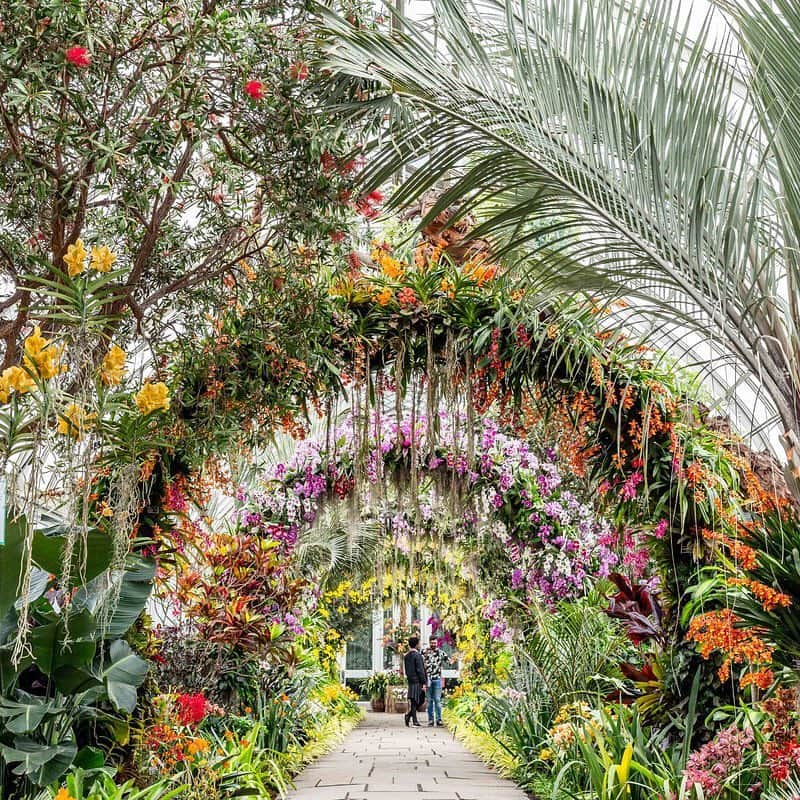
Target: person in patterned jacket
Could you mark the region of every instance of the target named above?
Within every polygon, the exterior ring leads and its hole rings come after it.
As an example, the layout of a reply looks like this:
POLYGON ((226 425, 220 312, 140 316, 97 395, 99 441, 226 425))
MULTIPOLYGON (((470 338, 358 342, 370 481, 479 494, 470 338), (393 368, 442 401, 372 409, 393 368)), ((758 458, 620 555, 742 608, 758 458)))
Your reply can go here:
POLYGON ((440 650, 438 638, 432 638, 423 654, 423 658, 427 680, 428 699, 427 714, 429 727, 442 726, 442 690, 443 686, 442 669, 450 660, 446 653, 440 650))

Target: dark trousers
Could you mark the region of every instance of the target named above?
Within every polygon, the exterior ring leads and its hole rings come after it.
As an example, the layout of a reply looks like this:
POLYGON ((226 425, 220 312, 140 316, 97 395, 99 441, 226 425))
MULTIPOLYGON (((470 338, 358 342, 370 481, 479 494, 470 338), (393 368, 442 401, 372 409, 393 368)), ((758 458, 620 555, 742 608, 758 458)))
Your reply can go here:
POLYGON ((417 712, 417 708, 420 702, 422 694, 422 685, 419 683, 409 683, 408 688, 409 711, 406 715, 406 719, 411 719, 416 724, 418 724, 417 712))

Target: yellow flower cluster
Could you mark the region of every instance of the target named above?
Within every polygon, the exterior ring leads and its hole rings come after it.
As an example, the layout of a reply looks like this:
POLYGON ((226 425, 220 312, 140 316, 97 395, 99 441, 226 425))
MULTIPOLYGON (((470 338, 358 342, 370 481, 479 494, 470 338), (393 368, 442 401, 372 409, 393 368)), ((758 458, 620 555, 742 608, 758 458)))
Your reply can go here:
POLYGON ((100 375, 102 383, 107 386, 114 386, 120 384, 124 378, 126 373, 126 352, 116 345, 112 345, 102 362, 100 375))
POLYGON ((335 587, 324 594, 323 600, 327 603, 338 600, 345 600, 350 603, 359 604, 365 603, 370 599, 372 588, 376 582, 374 577, 371 577, 358 587, 354 587, 351 581, 347 580, 343 580, 335 587))
POLYGON ((187 749, 188 754, 192 756, 204 753, 209 750, 210 743, 207 739, 200 737, 194 737, 188 742, 187 749))
POLYGON ((15 365, 4 370, 0 377, 0 403, 8 403, 12 393, 25 394, 35 386, 34 375, 44 380, 51 379, 66 369, 60 362, 62 348, 54 345, 52 341, 43 336, 39 326, 35 326, 34 331, 25 340, 23 347, 23 361, 22 366, 15 365))
POLYGON ((12 392, 19 394, 23 394, 27 392, 34 386, 34 382, 26 370, 19 366, 11 366, 3 371, 0 375, 0 403, 4 404, 9 402, 12 392))
POLYGON ((70 277, 75 277, 85 272, 87 256, 90 256, 90 268, 98 272, 109 272, 118 258, 106 245, 93 246, 89 254, 80 238, 76 242, 68 246, 64 259, 70 277))
POLYGON ((66 368, 60 365, 61 348, 52 345, 52 341, 43 336, 39 326, 35 326, 34 332, 27 337, 24 343, 24 354, 23 365, 29 373, 38 374, 41 378, 46 380, 54 377, 66 368))
POLYGON ((145 384, 135 397, 135 401, 139 410, 143 415, 147 415, 157 410, 168 410, 170 405, 170 400, 167 387, 164 382, 145 384))
POLYGON ((92 247, 91 255, 90 267, 98 272, 109 272, 116 261, 117 257, 106 245, 92 247))
POLYGON ((91 413, 87 413, 81 406, 73 402, 69 404, 64 411, 59 417, 58 426, 58 433, 62 435, 69 436, 80 440, 91 421, 95 419, 96 415, 91 413))
POLYGON ((321 687, 318 691, 319 697, 322 702, 329 706, 340 700, 347 700, 354 701, 358 699, 357 695, 348 687, 344 686, 337 682, 331 682, 321 687))

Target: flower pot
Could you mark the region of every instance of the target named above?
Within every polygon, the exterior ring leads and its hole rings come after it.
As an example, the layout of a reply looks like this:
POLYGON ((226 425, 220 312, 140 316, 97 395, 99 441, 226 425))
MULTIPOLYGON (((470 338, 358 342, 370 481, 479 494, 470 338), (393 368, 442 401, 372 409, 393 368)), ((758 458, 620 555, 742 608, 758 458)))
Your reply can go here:
POLYGON ((376 698, 371 698, 371 707, 372 711, 377 712, 386 712, 386 703, 384 698, 380 697, 376 698))
POLYGON ((409 705, 407 700, 405 701, 396 701, 394 708, 396 713, 401 713, 406 714, 409 710, 409 705))

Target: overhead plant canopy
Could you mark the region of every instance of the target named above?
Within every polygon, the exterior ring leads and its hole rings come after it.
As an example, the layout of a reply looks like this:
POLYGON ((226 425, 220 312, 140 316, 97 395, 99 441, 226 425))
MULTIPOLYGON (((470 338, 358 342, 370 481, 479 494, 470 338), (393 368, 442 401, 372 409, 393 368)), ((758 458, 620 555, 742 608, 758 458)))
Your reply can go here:
POLYGON ((513 263, 528 285, 543 293, 592 292, 608 300, 622 295, 632 303, 623 315, 627 324, 714 377, 716 392, 737 402, 737 423, 756 432, 765 415, 754 417, 755 405, 776 413, 790 451, 798 430, 797 224, 793 194, 800 165, 792 128, 797 119, 796 78, 800 15, 792 2, 719 3, 736 27, 728 29, 722 16, 710 16, 701 24, 674 0, 639 3, 434 0, 432 28, 407 19, 388 30, 363 28, 329 13, 325 19, 333 34, 327 62, 340 74, 372 82, 370 94, 352 113, 360 120, 388 114, 390 131, 372 140, 363 177, 367 187, 404 175, 389 204, 403 209, 443 182, 447 189, 427 209, 426 223, 452 204, 460 216, 478 210, 481 224, 473 231, 513 263))

